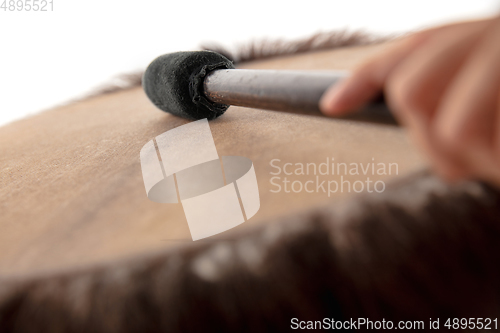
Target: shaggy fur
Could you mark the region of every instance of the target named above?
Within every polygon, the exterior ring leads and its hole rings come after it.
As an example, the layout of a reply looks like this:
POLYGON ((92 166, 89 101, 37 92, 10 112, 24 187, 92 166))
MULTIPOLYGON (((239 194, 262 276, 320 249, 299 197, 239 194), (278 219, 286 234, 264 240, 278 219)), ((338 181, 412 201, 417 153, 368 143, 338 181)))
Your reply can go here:
POLYGON ((360 31, 350 32, 346 30, 325 32, 314 34, 313 36, 293 41, 281 40, 263 40, 240 46, 235 51, 231 51, 221 45, 214 43, 210 43, 202 45, 202 49, 215 51, 223 55, 236 63, 241 63, 281 56, 292 55, 309 52, 325 50, 348 46, 367 45, 384 42, 393 37, 387 37, 377 36, 360 31))
POLYGON ((450 186, 427 174, 419 174, 391 185, 383 194, 368 195, 271 223, 224 241, 199 243, 162 254, 86 271, 67 273, 47 279, 42 277, 26 281, 3 281, 0 292, 0 314, 1 332, 169 332, 276 332, 289 330, 291 317, 303 320, 342 319, 365 317, 374 320, 423 320, 427 327, 429 318, 445 318, 498 317, 500 306, 500 193, 484 185, 471 182, 450 186))
MULTIPOLYGON (((253 42, 237 47, 236 50, 231 51, 227 48, 217 43, 207 43, 202 45, 200 49, 218 52, 232 61, 236 65, 241 63, 283 56, 330 49, 349 46, 367 45, 384 42, 392 38, 388 36, 377 36, 359 31, 351 32, 345 30, 338 31, 318 33, 310 37, 302 39, 290 41, 284 40, 264 40, 253 42)), ((138 71, 120 75, 112 79, 109 83, 97 88, 84 98, 87 98, 133 88, 140 86, 142 82, 143 69, 138 71)))

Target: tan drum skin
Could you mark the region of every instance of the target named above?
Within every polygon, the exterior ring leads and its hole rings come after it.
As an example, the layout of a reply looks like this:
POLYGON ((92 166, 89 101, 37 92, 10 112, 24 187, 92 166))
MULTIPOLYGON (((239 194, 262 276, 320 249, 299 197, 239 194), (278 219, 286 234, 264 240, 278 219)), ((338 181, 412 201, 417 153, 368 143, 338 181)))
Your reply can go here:
MULTIPOLYGON (((143 145, 157 135, 188 122, 158 110, 147 99, 141 88, 132 89, 95 97, 43 112, 0 128, 0 277, 14 277, 47 274, 79 267, 101 265, 118 260, 160 251, 168 247, 192 243, 181 204, 160 204, 148 200, 142 180, 139 152, 143 145)), ((398 164, 398 174, 377 176, 373 179, 387 181, 426 167, 423 158, 418 154, 402 128, 340 120, 307 117, 231 106, 224 116, 209 123, 219 156, 229 155, 244 156, 252 160, 256 171, 261 203, 260 209, 254 217, 237 227, 204 241, 212 241, 279 216, 308 209, 353 193, 336 193, 329 197, 323 193, 272 193, 271 173, 276 170, 270 163, 274 159, 292 163, 323 163, 328 157, 338 162, 368 163, 372 161, 398 164)), ((284 69, 351 69, 366 58, 385 47, 381 45, 345 48, 277 58, 245 64, 241 68, 284 69)), ((313 177, 295 175, 293 179, 307 181, 313 177)), ((351 176, 352 182, 359 178, 351 176)))

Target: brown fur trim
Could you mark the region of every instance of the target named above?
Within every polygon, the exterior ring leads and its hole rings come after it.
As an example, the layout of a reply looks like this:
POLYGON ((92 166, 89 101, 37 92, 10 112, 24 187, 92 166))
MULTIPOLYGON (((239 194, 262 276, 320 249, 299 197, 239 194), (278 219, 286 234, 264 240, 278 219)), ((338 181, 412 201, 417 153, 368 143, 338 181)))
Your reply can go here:
POLYGON ((479 183, 469 182, 456 185, 447 185, 427 174, 419 174, 388 186, 384 193, 367 195, 264 225, 223 241, 194 243, 190 246, 101 268, 24 281, 4 281, 0 283, 0 332, 9 332, 264 332, 289 331, 292 317, 307 320, 366 318, 373 320, 423 320, 427 329, 429 319, 446 318, 499 317, 500 302, 500 192, 479 183))
POLYGON ((101 95, 103 95, 138 87, 142 85, 142 77, 144 72, 143 70, 140 70, 133 72, 119 75, 110 80, 109 82, 104 84, 101 86, 94 89, 88 94, 83 98, 85 99, 101 95))
POLYGON ((341 31, 323 32, 317 33, 309 37, 301 39, 289 41, 280 39, 276 40, 261 40, 236 47, 236 51, 230 51, 226 48, 216 43, 207 43, 202 45, 202 49, 214 51, 219 53, 236 63, 248 62, 270 58, 324 50, 328 50, 343 47, 351 46, 368 45, 383 42, 393 38, 388 36, 377 36, 360 31, 349 32, 348 30, 339 30, 341 31))
MULTIPOLYGON (((201 46, 201 49, 214 51, 219 53, 236 63, 247 62, 281 56, 292 55, 309 52, 350 46, 369 45, 386 41, 392 37, 384 36, 377 36, 360 31, 350 32, 346 30, 319 33, 307 38, 289 41, 281 40, 264 40, 238 46, 235 51, 230 51, 226 48, 216 43, 206 43, 201 46)), ((109 83, 97 88, 84 98, 88 98, 133 88, 140 86, 142 82, 143 71, 137 71, 131 73, 120 75, 112 79, 109 83)))

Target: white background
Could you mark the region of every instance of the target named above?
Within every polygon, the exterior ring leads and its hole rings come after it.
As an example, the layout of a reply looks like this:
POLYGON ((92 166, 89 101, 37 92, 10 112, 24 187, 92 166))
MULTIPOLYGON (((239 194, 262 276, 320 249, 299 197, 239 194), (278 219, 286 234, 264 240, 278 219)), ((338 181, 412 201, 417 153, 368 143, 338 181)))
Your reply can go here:
POLYGON ((290 39, 307 36, 317 32, 346 28, 352 30, 362 29, 369 32, 380 33, 404 32, 452 21, 495 15, 500 7, 499 1, 489 0, 460 1, 456 0, 421 0, 417 1, 401 0, 379 0, 355 1, 351 0, 321 1, 230 1, 195 1, 179 0, 171 1, 149 0, 134 1, 114 0, 54 0, 53 12, 0 11, 0 125, 46 109, 82 95, 116 75, 143 68, 158 55, 174 51, 196 49, 202 42, 217 42, 228 47, 263 38, 281 38, 290 39))

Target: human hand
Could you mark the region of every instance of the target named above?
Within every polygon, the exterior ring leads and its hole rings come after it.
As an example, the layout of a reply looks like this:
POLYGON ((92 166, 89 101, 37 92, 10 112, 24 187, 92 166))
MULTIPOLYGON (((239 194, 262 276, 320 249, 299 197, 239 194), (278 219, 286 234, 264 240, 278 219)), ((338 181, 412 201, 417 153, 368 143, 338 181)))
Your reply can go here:
POLYGON ((488 181, 500 186, 500 18, 454 24, 423 31, 392 42, 385 51, 358 67, 351 76, 329 89, 320 100, 320 108, 325 115, 340 116, 360 108, 383 91, 387 102, 397 119, 408 128, 410 134, 430 160, 435 171, 447 180, 456 180, 464 178, 473 178, 488 181))

